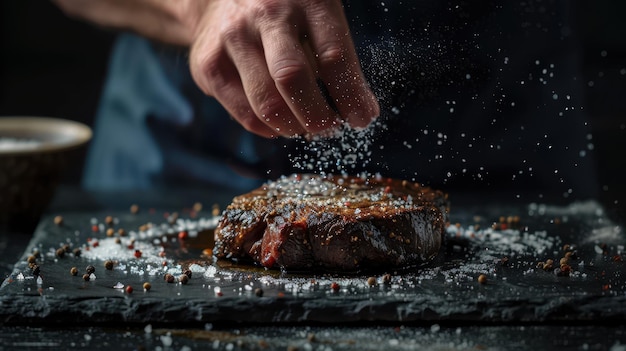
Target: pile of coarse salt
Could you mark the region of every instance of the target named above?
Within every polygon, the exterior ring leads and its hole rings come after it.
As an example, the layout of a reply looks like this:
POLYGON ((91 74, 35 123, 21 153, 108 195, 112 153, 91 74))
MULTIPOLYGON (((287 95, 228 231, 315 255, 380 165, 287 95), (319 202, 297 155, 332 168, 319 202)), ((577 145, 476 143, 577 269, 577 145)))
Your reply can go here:
MULTIPOLYGON (((157 225, 151 224, 144 230, 130 231, 126 237, 108 237, 97 239, 97 245, 91 245, 88 250, 83 250, 82 255, 86 259, 103 261, 112 260, 117 263, 113 268, 129 273, 142 275, 147 274, 151 276, 164 273, 177 274, 182 273, 182 266, 171 261, 163 255, 163 246, 169 242, 174 243, 179 239, 175 233, 186 232, 189 238, 197 237, 200 232, 216 228, 219 216, 200 218, 196 220, 186 219, 177 219, 174 224, 164 223, 157 225), (169 263, 164 266, 162 262, 169 263)), ((198 265, 192 265, 196 273, 200 270, 204 273, 205 269, 198 265)))

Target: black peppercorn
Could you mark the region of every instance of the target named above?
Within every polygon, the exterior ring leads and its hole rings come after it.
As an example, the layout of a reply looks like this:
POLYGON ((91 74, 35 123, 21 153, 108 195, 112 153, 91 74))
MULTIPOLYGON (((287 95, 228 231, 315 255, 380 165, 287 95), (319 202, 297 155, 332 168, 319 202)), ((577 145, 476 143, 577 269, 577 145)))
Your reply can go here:
POLYGON ((105 269, 110 270, 112 270, 114 265, 114 262, 112 260, 108 260, 104 262, 104 265, 105 269))
POLYGON ((254 292, 257 297, 262 297, 264 293, 263 289, 259 288, 256 288, 254 292))
POLYGON ((73 251, 73 255, 76 257, 80 257, 82 253, 81 249, 79 248, 75 248, 73 251))
POLYGON ((89 275, 93 273, 95 273, 95 267, 92 265, 88 265, 86 268, 86 273, 89 275))
POLYGON ((90 274, 84 274, 83 276, 83 280, 86 281, 90 281, 90 274))
POLYGON ((60 258, 63 258, 65 254, 65 250, 62 248, 60 248, 56 250, 56 256, 60 258))
POLYGON ((33 265, 32 269, 32 273, 34 276, 38 276, 40 273, 40 268, 37 264, 33 265))
POLYGON ((187 269, 182 273, 185 274, 190 280, 192 277, 192 271, 188 269, 187 269))

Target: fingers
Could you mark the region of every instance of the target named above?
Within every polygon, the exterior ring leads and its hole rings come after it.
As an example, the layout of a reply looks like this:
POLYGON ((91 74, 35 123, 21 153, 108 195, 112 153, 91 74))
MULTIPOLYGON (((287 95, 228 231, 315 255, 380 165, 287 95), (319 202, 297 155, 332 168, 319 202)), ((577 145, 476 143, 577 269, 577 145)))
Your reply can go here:
POLYGON ((233 63, 237 68, 246 96, 251 107, 260 121, 274 130, 277 135, 292 136, 306 133, 310 129, 305 119, 297 108, 291 108, 290 101, 283 96, 279 90, 278 85, 270 73, 264 53, 274 49, 265 47, 254 38, 248 35, 245 31, 235 33, 226 42, 226 49, 233 63))
POLYGON ((326 83, 326 87, 343 119, 353 128, 365 128, 380 114, 380 110, 377 99, 369 87, 363 75, 346 20, 341 7, 341 2, 337 1, 333 3, 336 8, 327 11, 311 12, 309 19, 311 45, 318 61, 320 79, 326 83), (335 16, 328 16, 335 13, 335 16))
POLYGON ((328 134, 345 120, 351 127, 364 128, 378 115, 379 109, 377 101, 364 79, 341 6, 341 1, 317 1, 305 2, 276 0, 263 2, 249 1, 244 3, 218 2, 194 40, 190 54, 190 64, 193 77, 200 88, 207 94, 215 97, 241 125, 253 133, 266 137, 328 134), (320 90, 319 81, 326 83, 320 90))
POLYGON ((247 130, 261 136, 268 138, 278 137, 278 134, 259 119, 247 99, 238 71, 229 58, 225 53, 218 50, 211 52, 206 51, 209 46, 203 44, 204 40, 200 37, 192 47, 190 54, 190 67, 192 75, 198 86, 202 89, 205 94, 215 97, 229 113, 239 123, 247 130))
POLYGON ((317 134, 339 126, 340 118, 327 102, 318 86, 317 81, 316 63, 307 54, 307 49, 301 40, 300 32, 292 25, 283 25, 279 23, 261 32, 261 38, 264 49, 268 73, 281 97, 306 133, 317 134))

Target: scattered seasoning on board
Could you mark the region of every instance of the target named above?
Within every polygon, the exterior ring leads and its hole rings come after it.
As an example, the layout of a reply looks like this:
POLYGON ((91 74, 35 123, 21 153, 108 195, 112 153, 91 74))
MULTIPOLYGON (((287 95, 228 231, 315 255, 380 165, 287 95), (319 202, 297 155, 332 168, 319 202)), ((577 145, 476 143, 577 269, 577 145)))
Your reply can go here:
POLYGON ((164 280, 168 283, 173 283, 175 282, 175 278, 172 274, 168 273, 167 272, 164 276, 164 280))
POLYGON ((62 226, 64 222, 64 220, 62 216, 58 215, 54 217, 54 224, 58 226, 62 226))
POLYGON ((131 214, 137 214, 139 211, 139 206, 137 204, 133 204, 130 206, 130 210, 131 214))
POLYGON ((262 297, 264 293, 263 289, 261 288, 256 288, 254 292, 257 297, 262 297))
POLYGON ((70 274, 73 276, 77 276, 78 272, 78 271, 77 267, 72 267, 70 270, 70 274))
POLYGON ((131 294, 133 291, 133 290, 132 286, 128 285, 129 286, 126 286, 125 290, 127 294, 131 294))
POLYGON ((377 282, 375 277, 372 276, 367 279, 367 284, 370 286, 375 286, 377 282))
POLYGON ((145 282, 144 284, 143 282, 143 287, 144 291, 150 291, 151 289, 151 284, 149 282, 145 282))
POLYGON ((65 255, 65 250, 62 248, 58 248, 60 249, 57 249, 55 253, 58 258, 63 258, 65 255))
POLYGON ((482 284, 486 284, 487 282, 487 276, 483 274, 482 274, 480 275, 479 275, 477 279, 478 283, 482 284))
POLYGON ((86 273, 89 275, 95 273, 95 267, 92 265, 88 265, 86 268, 86 273))
POLYGON ((188 283, 189 279, 188 275, 182 274, 178 277, 178 281, 182 284, 185 285, 188 283))
POLYGON ((112 260, 108 260, 104 262, 104 265, 105 269, 110 270, 112 270, 114 265, 114 262, 112 260))
POLYGON ((83 280, 86 281, 90 281, 90 274, 87 274, 87 273, 83 275, 83 280))

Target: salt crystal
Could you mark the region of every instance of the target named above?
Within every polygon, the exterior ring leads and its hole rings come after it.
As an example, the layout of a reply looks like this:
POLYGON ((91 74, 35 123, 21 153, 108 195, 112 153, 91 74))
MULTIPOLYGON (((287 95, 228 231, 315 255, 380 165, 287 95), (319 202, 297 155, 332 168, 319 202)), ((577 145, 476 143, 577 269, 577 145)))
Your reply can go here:
POLYGON ((20 272, 16 277, 17 280, 22 281, 24 280, 24 275, 20 272))
POLYGON ((152 332, 152 326, 153 325, 149 324, 145 326, 144 331, 147 334, 151 334, 152 332))
POLYGON ((85 341, 89 342, 92 338, 93 337, 89 334, 84 334, 84 337, 85 341))
POLYGON ((160 339, 163 344, 163 346, 168 347, 172 346, 173 340, 171 336, 171 332, 170 334, 169 332, 165 335, 160 336, 160 339))
POLYGON ((124 288, 124 284, 120 283, 122 282, 117 282, 117 284, 112 287, 115 289, 122 289, 124 288))
POLYGON ((43 280, 42 280, 41 276, 39 276, 36 281, 37 285, 39 285, 39 286, 43 284, 43 280))

